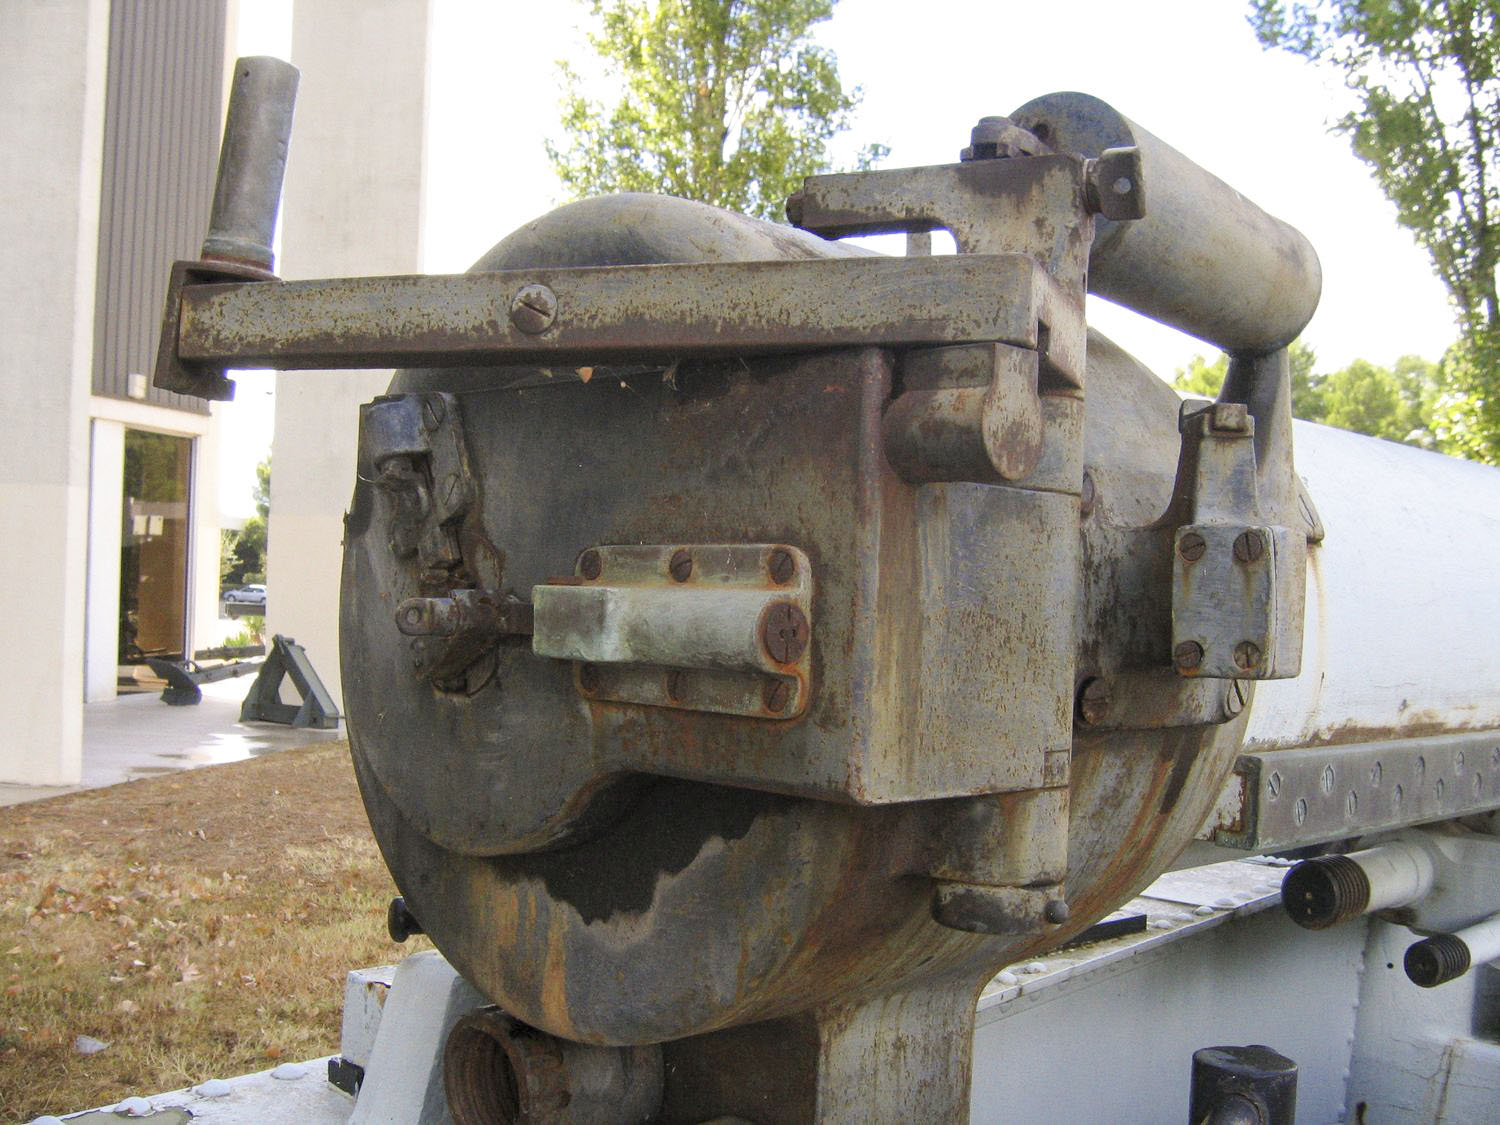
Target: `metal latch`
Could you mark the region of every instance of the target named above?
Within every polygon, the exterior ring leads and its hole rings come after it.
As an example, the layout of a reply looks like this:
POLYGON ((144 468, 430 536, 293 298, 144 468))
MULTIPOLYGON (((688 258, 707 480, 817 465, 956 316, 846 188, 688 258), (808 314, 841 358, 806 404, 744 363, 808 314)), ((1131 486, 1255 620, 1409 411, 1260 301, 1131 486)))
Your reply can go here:
POLYGON ((533 588, 533 649, 538 655, 577 662, 577 690, 592 699, 777 719, 795 718, 807 708, 810 692, 812 609, 812 574, 806 554, 794 547, 776 544, 602 546, 583 551, 576 564, 576 577, 533 588))

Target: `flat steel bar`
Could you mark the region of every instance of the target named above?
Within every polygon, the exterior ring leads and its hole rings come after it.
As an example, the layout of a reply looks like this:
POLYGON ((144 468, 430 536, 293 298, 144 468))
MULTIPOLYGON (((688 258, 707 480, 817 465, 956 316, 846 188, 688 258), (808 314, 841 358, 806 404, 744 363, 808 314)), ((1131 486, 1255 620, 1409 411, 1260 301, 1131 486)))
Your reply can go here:
MULTIPOLYGON (((526 270, 471 274, 197 285, 182 289, 177 358, 199 369, 245 367, 334 369, 414 366, 573 365, 866 346, 924 346, 995 341, 1031 348, 1082 329, 1082 308, 1026 255, 962 255, 921 258, 854 258, 526 270), (511 305, 524 286, 550 290, 555 314, 541 331, 525 331, 511 320, 511 305)), ((535 330, 534 309, 516 319, 535 330)))
POLYGON ((1229 847, 1267 852, 1500 809, 1500 729, 1393 741, 1276 751, 1241 755, 1229 782, 1229 800, 1222 804, 1213 833, 1214 842, 1229 847))

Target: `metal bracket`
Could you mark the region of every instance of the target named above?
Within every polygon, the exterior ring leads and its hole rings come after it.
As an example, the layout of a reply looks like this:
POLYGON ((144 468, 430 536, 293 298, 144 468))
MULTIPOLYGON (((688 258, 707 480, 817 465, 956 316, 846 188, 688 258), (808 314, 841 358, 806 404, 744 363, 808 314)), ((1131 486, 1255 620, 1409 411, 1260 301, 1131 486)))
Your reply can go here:
POLYGON ((534 624, 533 649, 538 655, 577 662, 576 681, 579 692, 590 699, 778 719, 793 719, 807 708, 810 690, 813 583, 810 562, 798 548, 775 544, 740 545, 600 546, 579 555, 576 580, 533 587, 534 624))
POLYGON ((1172 656, 1180 676, 1231 679, 1274 679, 1295 677, 1300 670, 1302 612, 1305 580, 1306 530, 1260 523, 1254 441, 1255 420, 1243 404, 1220 402, 1209 405, 1185 403, 1180 422, 1183 444, 1174 509, 1189 516, 1173 533, 1172 656))

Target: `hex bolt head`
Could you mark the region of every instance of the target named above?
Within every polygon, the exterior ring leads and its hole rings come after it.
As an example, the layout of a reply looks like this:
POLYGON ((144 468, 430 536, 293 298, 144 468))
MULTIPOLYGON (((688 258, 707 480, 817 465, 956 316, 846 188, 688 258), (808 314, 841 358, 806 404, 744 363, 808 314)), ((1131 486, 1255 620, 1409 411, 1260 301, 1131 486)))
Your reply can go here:
POLYGON ((795 663, 802 655, 807 645, 809 630, 807 619, 799 607, 789 602, 777 602, 768 607, 762 616, 761 629, 761 640, 772 659, 781 664, 795 663))
POLYGON ((785 711, 790 701, 791 691, 790 686, 783 680, 775 679, 767 681, 763 689, 763 703, 766 710, 774 714, 778 714, 785 711))
POLYGON ((1112 700, 1112 693, 1108 683, 1103 677, 1092 677, 1084 682, 1078 694, 1077 703, 1077 713, 1082 720, 1091 725, 1101 722, 1107 716, 1112 700))
POLYGON ((1206 542, 1200 534, 1194 532, 1190 532, 1182 536, 1178 546, 1178 552, 1185 561, 1196 561, 1204 555, 1206 548, 1206 542))
POLYGON ((534 335, 543 332, 555 322, 557 310, 557 298, 553 291, 543 285, 531 284, 522 287, 513 297, 510 307, 510 318, 513 325, 522 332, 534 335))
POLYGON ((778 547, 772 551, 768 560, 768 572, 773 582, 779 585, 787 583, 795 575, 796 563, 791 553, 778 547))
POLYGON ((691 553, 685 549, 679 549, 672 554, 668 568, 672 580, 679 583, 686 582, 692 573, 694 565, 691 553))
POLYGON ((1252 641, 1242 641, 1235 648, 1233 658, 1236 666, 1247 671, 1253 669, 1259 664, 1261 657, 1261 649, 1252 641))
POLYGON ((602 572, 602 559, 598 551, 592 548, 583 552, 579 559, 578 567, 580 575, 590 581, 598 579, 602 572))
POLYGON ((1264 539, 1260 532, 1255 530, 1248 530, 1238 535, 1233 544, 1233 553, 1236 560, 1243 563, 1257 561, 1263 556, 1265 549, 1264 539))
POLYGON ((1174 650, 1174 662, 1179 669, 1194 669, 1200 666, 1204 653, 1202 646, 1194 641, 1188 640, 1177 645, 1174 650))
POLYGON ((592 695, 599 690, 601 682, 598 668, 591 664, 583 664, 578 671, 578 683, 581 690, 586 693, 592 695))

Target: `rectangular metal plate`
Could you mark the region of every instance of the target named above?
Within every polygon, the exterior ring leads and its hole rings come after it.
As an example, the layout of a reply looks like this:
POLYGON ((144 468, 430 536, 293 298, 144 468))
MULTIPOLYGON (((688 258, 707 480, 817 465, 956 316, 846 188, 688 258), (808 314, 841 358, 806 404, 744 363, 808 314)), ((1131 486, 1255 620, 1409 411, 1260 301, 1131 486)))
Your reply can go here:
POLYGON ((807 708, 811 662, 813 582, 809 560, 798 548, 776 544, 681 544, 660 546, 600 546, 580 555, 574 581, 532 587, 535 621, 532 649, 539 655, 578 662, 575 679, 580 693, 591 699, 776 719, 794 718, 807 708), (799 618, 801 633, 793 651, 773 652, 763 638, 767 616, 779 611, 799 618))
POLYGON ((1214 823, 1208 826, 1214 842, 1223 846, 1267 852, 1461 816, 1500 808, 1500 730, 1388 742, 1278 751, 1240 756, 1214 823))

